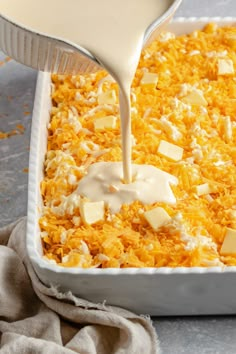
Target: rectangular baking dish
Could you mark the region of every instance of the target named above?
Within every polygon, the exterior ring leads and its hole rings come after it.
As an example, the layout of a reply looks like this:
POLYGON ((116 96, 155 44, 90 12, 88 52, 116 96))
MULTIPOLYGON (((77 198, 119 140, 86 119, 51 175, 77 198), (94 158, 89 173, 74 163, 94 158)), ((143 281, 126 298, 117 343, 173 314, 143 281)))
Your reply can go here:
MULTIPOLYGON (((69 291, 87 300, 98 303, 105 303, 122 307, 138 313, 162 316, 189 315, 236 314, 236 267, 192 268, 163 268, 97 269, 63 268, 49 263, 42 258, 42 248, 39 230, 38 221, 43 203, 40 192, 40 183, 43 178, 43 166, 47 143, 47 127, 50 116, 51 98, 50 100, 51 88, 50 74, 39 72, 38 77, 34 106, 31 137, 29 171, 28 200, 27 241, 27 252, 34 268, 41 281, 47 285, 57 285, 62 292, 69 291)), ((214 22, 220 25, 236 25, 236 18, 177 18, 167 28, 178 35, 191 32, 197 29, 201 29, 207 22, 214 22)))

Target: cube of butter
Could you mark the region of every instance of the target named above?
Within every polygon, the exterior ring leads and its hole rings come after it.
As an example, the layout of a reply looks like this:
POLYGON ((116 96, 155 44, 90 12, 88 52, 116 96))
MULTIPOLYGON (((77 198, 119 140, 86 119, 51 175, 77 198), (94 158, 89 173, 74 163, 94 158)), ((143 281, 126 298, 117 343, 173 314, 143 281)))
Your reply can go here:
POLYGON ((82 201, 80 207, 80 212, 82 220, 85 224, 89 224, 90 225, 102 220, 104 220, 104 214, 105 212, 104 207, 104 203, 103 201, 95 202, 88 202, 82 201))
POLYGON ((186 95, 182 100, 184 103, 192 105, 205 106, 209 105, 205 98, 201 90, 195 89, 191 89, 193 90, 186 95))
POLYGON ((199 196, 206 195, 211 193, 211 190, 208 183, 206 183, 196 186, 197 194, 199 196))
POLYGON ((151 85, 156 86, 158 81, 158 75, 154 73, 144 73, 144 74, 140 82, 141 85, 151 85))
POLYGON ((182 159, 184 149, 176 145, 163 140, 161 140, 161 141, 158 148, 158 152, 164 156, 165 156, 171 159, 171 160, 178 161, 182 159))
POLYGON ((218 75, 227 75, 234 74, 234 68, 233 61, 230 59, 219 59, 218 62, 218 75))
POLYGON ((112 115, 108 115, 110 116, 107 116, 95 119, 94 122, 94 129, 97 130, 112 129, 114 129, 116 125, 116 120, 118 119, 114 116, 112 115))
POLYGON ((159 227, 163 226, 166 222, 170 220, 171 218, 167 212, 162 208, 160 207, 158 207, 151 210, 147 211, 143 214, 145 218, 152 228, 156 231, 159 227))
POLYGON ((227 255, 231 254, 232 255, 236 255, 236 229, 227 228, 226 234, 221 248, 220 253, 222 255, 227 255))
POLYGON ((114 90, 111 90, 104 92, 99 95, 98 96, 98 103, 101 104, 115 104, 116 102, 116 91, 114 90))

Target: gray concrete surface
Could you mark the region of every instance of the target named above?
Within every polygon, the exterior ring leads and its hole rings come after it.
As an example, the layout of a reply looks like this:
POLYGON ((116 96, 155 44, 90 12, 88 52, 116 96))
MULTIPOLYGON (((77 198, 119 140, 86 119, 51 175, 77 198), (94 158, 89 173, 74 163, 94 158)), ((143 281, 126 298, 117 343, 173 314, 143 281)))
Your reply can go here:
MULTIPOLYGON (((22 124, 25 128, 24 133, 13 136, 8 139, 0 140, 0 226, 7 224, 21 216, 26 214, 27 200, 27 180, 28 176, 24 169, 28 167, 28 160, 31 120, 37 72, 12 61, 6 61, 6 56, 0 52, 0 131, 9 131, 15 128, 17 124, 22 124)), ((233 316, 221 317, 157 318, 153 319, 160 341, 163 354, 219 354, 223 352, 226 354, 236 354, 236 318, 233 316)), ((236 16, 236 0, 183 0, 182 5, 175 16, 236 16)))

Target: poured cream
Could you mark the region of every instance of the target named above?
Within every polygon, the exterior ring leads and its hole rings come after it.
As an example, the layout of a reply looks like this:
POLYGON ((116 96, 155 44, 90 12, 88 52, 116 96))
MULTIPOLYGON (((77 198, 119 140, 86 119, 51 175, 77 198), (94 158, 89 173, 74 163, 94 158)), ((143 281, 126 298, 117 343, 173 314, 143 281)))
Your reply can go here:
POLYGON ((138 63, 145 36, 146 29, 169 8, 174 0, 42 0, 38 1, 26 0, 1 0, 0 7, 0 13, 22 26, 47 35, 64 40, 69 43, 79 45, 91 52, 101 64, 113 77, 119 85, 121 127, 122 139, 122 150, 123 172, 120 163, 114 163, 96 164, 90 168, 86 177, 80 182, 78 192, 92 200, 104 200, 111 206, 112 211, 119 210, 121 204, 139 200, 147 205, 158 201, 162 201, 172 204, 175 200, 168 183, 176 184, 176 179, 152 166, 143 166, 131 165, 131 122, 130 99, 130 88, 138 63), (118 193, 108 191, 106 186, 115 184, 120 188, 118 193), (136 174, 135 181, 131 180, 136 174), (96 188, 90 187, 96 185, 96 188), (101 176, 100 180, 97 175, 101 176), (121 182, 121 178, 125 183, 121 182))
POLYGON ((118 162, 100 162, 90 165, 88 173, 80 182, 77 191, 77 193, 90 199, 90 200, 97 201, 103 200, 112 213, 118 212, 123 204, 131 204, 133 201, 138 200, 144 204, 151 204, 157 202, 161 202, 170 204, 174 204, 176 200, 170 187, 170 184, 175 186, 178 182, 177 178, 150 165, 142 165, 132 164, 132 182, 128 184, 123 183, 122 176, 122 163, 118 162))

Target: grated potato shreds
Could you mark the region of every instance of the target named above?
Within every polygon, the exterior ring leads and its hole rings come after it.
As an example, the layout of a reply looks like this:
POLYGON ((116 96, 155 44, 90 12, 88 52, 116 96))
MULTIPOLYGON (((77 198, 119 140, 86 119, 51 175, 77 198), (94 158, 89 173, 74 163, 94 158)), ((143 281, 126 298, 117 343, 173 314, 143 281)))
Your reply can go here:
POLYGON ((72 77, 56 75, 52 76, 53 87, 52 98, 53 105, 49 127, 48 150, 45 162, 45 177, 41 185, 41 190, 44 201, 44 210, 40 220, 41 234, 45 258, 66 267, 159 267, 198 266, 207 267, 221 265, 236 265, 236 256, 220 256, 220 249, 228 226, 236 230, 236 42, 236 28, 219 28, 214 24, 208 24, 203 30, 178 37, 161 35, 160 41, 153 42, 150 47, 143 51, 132 87, 132 130, 134 143, 132 151, 133 164, 151 164, 177 177, 180 183, 172 188, 177 200, 174 206, 157 203, 153 205, 141 205, 138 201, 129 206, 124 204, 119 214, 111 215, 106 209, 106 220, 91 226, 82 224, 79 211, 79 197, 76 193, 77 185, 91 163, 102 161, 121 161, 121 143, 118 100, 112 104, 98 103, 98 95, 113 89, 118 97, 118 86, 105 71, 72 77), (158 206, 163 207, 171 217, 171 221, 155 231, 146 223, 143 213, 158 206), (157 152, 161 140, 167 141, 185 149, 181 161, 172 161, 157 152), (111 115, 118 117, 115 128, 94 131, 94 119, 111 115), (218 75, 218 59, 232 60, 234 73, 218 75), (158 85, 139 85, 145 72, 158 73, 158 85), (201 185, 204 185, 204 192, 209 186, 209 194, 197 195, 201 185))

